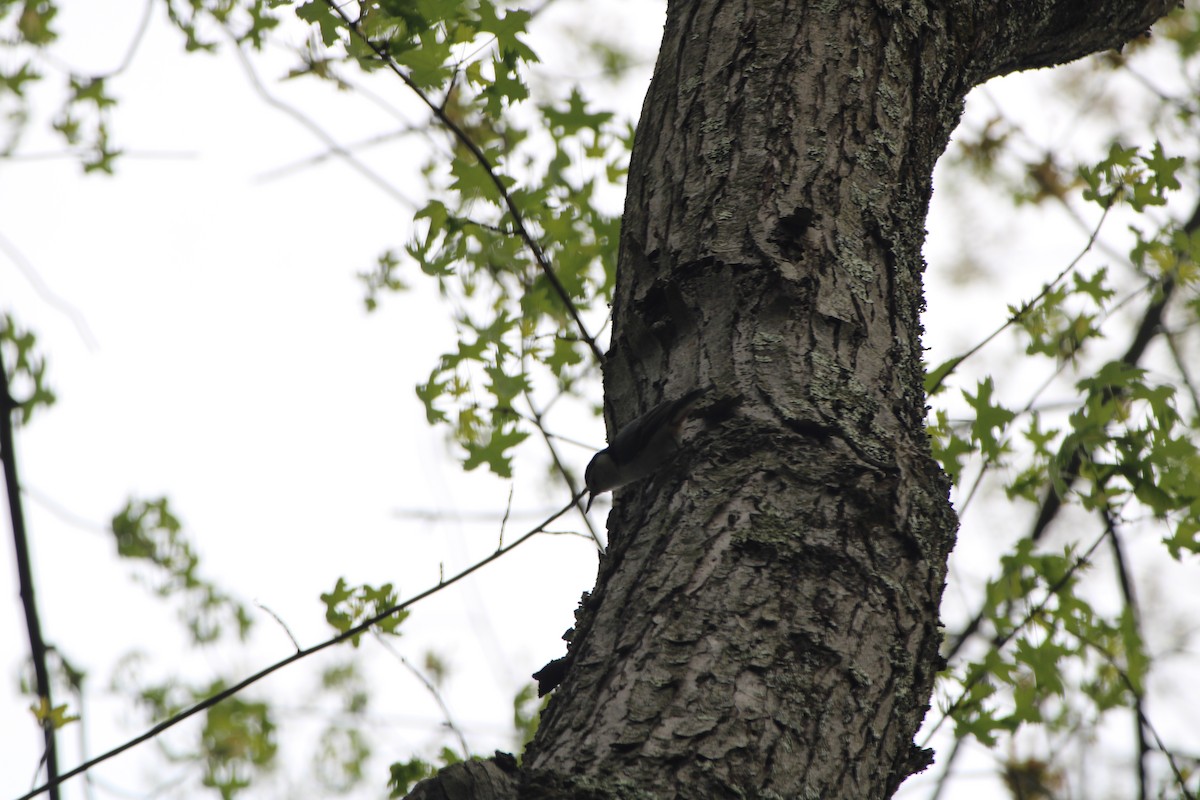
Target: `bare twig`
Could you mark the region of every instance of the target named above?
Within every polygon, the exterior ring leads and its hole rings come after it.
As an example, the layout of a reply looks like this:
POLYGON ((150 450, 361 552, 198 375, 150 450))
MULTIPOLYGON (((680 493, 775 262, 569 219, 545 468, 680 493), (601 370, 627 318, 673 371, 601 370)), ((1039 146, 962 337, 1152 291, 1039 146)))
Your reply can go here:
POLYGON ((318 165, 332 158, 342 157, 347 153, 374 147, 411 134, 414 130, 402 128, 383 133, 361 140, 336 147, 330 147, 319 153, 259 173, 254 180, 261 182, 269 182, 286 176, 292 173, 318 165))
POLYGON ((1069 264, 1052 280, 1044 285, 1040 293, 1025 303, 1003 323, 985 338, 964 353, 950 360, 949 365, 933 386, 926 393, 931 396, 937 393, 950 375, 954 372, 961 363, 971 357, 997 337, 1001 333, 1018 322, 1061 281, 1072 272, 1082 259, 1095 245, 1100 231, 1111 209, 1111 205, 1106 207, 1083 248, 1069 264))
POLYGON ((379 644, 392 655, 420 681, 433 698, 441 710, 445 726, 455 735, 461 748, 461 753, 464 760, 470 758, 471 752, 464 735, 454 720, 449 709, 436 685, 420 670, 413 665, 405 656, 396 649, 380 634, 376 632, 374 637, 379 644))
MULTIPOLYGON (((525 392, 525 397, 533 417, 533 423, 542 435, 557 471, 573 496, 582 497, 584 492, 578 490, 574 479, 562 460, 551 436, 547 431, 543 423, 542 412, 535 405, 529 392, 525 392)), ((580 515, 591 537, 598 548, 603 552, 604 546, 589 517, 580 505, 580 515)))
POLYGON ((261 602, 255 604, 274 619, 276 623, 280 626, 291 641, 297 653, 302 649, 289 627, 276 612, 261 602))
POLYGON ((156 4, 154 0, 146 0, 142 16, 139 22, 137 30, 131 40, 119 65, 112 70, 97 77, 103 79, 114 77, 124 72, 131 64, 143 40, 151 22, 153 10, 156 4))
MULTIPOLYGON (((458 522, 493 522, 495 518, 495 512, 489 511, 480 511, 476 512, 448 509, 444 510, 432 509, 408 509, 400 508, 392 511, 392 516, 402 519, 410 519, 431 522, 439 522, 447 520, 458 522)), ((548 511, 527 510, 506 512, 509 519, 534 519, 543 517, 548 511)))
POLYGON ((335 154, 341 158, 357 172, 398 202, 409 208, 417 208, 416 203, 368 167, 308 116, 294 107, 278 99, 265 88, 248 57, 237 42, 233 34, 227 31, 234 44, 233 49, 238 60, 252 87, 265 103, 293 118, 320 140, 335 154))
POLYGON ((1164 335, 1176 367, 1178 370, 1184 386, 1187 390, 1191 401, 1194 415, 1200 416, 1200 392, 1192 378, 1185 359, 1182 355, 1175 332, 1167 331, 1164 335))
POLYGON ((504 535, 512 510, 512 503, 515 487, 511 484, 506 506, 505 512, 501 521, 499 534, 498 547, 502 547, 504 535))
MULTIPOLYGON (((1143 706, 1139 703, 1135 708, 1140 730, 1144 733, 1148 733, 1154 739, 1155 749, 1166 757, 1174 775, 1182 796, 1188 800, 1195 800, 1196 794, 1188 790, 1186 777, 1177 762, 1175 754, 1166 747, 1159 734, 1144 712, 1143 706)), ((1101 655, 1112 666, 1126 688, 1136 699, 1140 694, 1128 673, 1117 661, 1114 655, 1103 646, 1081 635, 1079 640, 1101 655)))
POLYGON ((97 350, 97 342, 81 312, 74 306, 55 293, 44 281, 35 267, 14 243, 0 233, 0 251, 4 252, 35 290, 47 303, 56 308, 68 317, 89 349, 93 351, 97 350))

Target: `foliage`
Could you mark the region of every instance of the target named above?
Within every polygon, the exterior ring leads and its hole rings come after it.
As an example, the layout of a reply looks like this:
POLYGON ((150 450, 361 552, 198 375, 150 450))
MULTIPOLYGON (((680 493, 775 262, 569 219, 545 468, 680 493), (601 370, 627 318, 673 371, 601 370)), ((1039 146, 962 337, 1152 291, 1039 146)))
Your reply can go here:
POLYGON ((9 382, 8 391, 20 412, 22 424, 26 424, 31 420, 35 409, 48 407, 54 403, 56 398, 45 377, 46 364, 44 358, 36 351, 36 336, 31 332, 20 328, 11 315, 6 313, 0 316, 0 352, 9 382))
MULTIPOLYGON (((1136 596, 1128 543, 1137 534, 1139 558, 1149 551, 1144 531, 1153 526, 1170 557, 1181 560, 1200 552, 1200 460, 1196 432, 1200 404, 1181 353, 1196 329, 1196 296, 1198 215, 1178 210, 1182 174, 1198 156, 1186 138, 1166 141, 1171 127, 1115 132, 1095 162, 1064 166, 1065 150, 1039 152, 1020 128, 998 114, 963 134, 954 164, 980 174, 1019 205, 1059 207, 1090 229, 1084 251, 1027 303, 1009 306, 1009 319, 976 347, 929 370, 926 388, 938 399, 928 426, 934 454, 954 482, 960 515, 974 503, 992 503, 979 488, 994 487, 1009 501, 1033 507, 1033 527, 1012 542, 966 626, 947 637, 951 663, 941 690, 941 710, 955 723, 955 737, 972 737, 991 749, 1026 728, 1061 737, 1077 736, 1113 712, 1131 712, 1142 748, 1157 735, 1142 708, 1156 654, 1148 645, 1136 596), (965 375, 979 350, 1008 330, 1025 357, 1015 366, 965 375), (1118 604, 1092 602, 1102 577, 1091 568, 1103 553, 1111 553, 1118 604), (1096 520, 1090 529, 1077 523, 1056 533, 1057 548, 1050 546, 1049 524, 1072 505, 1096 520), (1123 255, 1112 243, 1116 219, 1127 221, 1123 255), (962 381, 961 404, 945 394, 947 387, 962 381), (1072 398, 1052 405, 1041 399, 1051 392, 1072 398), (1090 203, 1095 224, 1082 222, 1090 203), (1122 355, 1117 343, 1130 336, 1122 355)), ((1116 61, 1098 60, 1067 73, 1073 93, 1126 69, 1136 73, 1137 49, 1116 61)), ((1187 10, 1163 26, 1191 60, 1186 46, 1200 17, 1187 10)), ((1185 792, 1185 776, 1171 751, 1164 751, 1163 784, 1185 792)), ((1065 763, 1030 759, 1058 785, 1067 780, 1065 763)), ((1014 758, 1003 779, 1011 787, 1023 783, 1023 762, 1014 758)), ((1013 535, 985 522, 981 527, 1010 541, 1013 535)), ((1180 100, 1180 117, 1191 118, 1191 100, 1180 100)), ((952 774, 953 756, 941 779, 952 774)))
POLYGON ((111 528, 119 557, 148 564, 154 568, 153 577, 138 575, 138 579, 152 581, 157 594, 163 598, 177 596, 184 600, 178 616, 190 632, 193 644, 205 644, 216 640, 222 633, 222 618, 234 624, 239 639, 245 640, 253 623, 245 606, 225 594, 215 584, 198 577, 199 557, 183 533, 182 524, 170 509, 166 497, 153 500, 130 500, 122 510, 112 518, 111 528))
POLYGON ((513 699, 513 722, 517 737, 516 748, 517 752, 523 752, 526 746, 533 739, 540 721, 540 714, 549 701, 549 696, 539 699, 536 685, 531 683, 522 687, 513 699))
MULTIPOLYGON (((32 113, 30 101, 33 90, 45 76, 38 64, 42 54, 58 40, 57 22, 58 7, 54 0, 26 0, 21 3, 0 3, 0 26, 10 59, 0 70, 0 112, 10 123, 8 139, 0 147, 0 157, 9 157, 17 150, 23 130, 32 113)), ((53 128, 78 157, 85 171, 111 173, 121 151, 110 144, 110 114, 117 101, 109 92, 104 75, 88 76, 66 74, 64 84, 66 98, 52 124, 53 128)))
MULTIPOLYGON (((322 594, 321 599, 326 606, 326 621, 340 633, 345 633, 361 623, 378 615, 397 604, 397 595, 391 583, 376 587, 366 584, 355 587, 348 586, 344 578, 339 578, 335 587, 331 592, 322 594)), ((408 611, 401 611, 387 617, 375 624, 372 629, 381 633, 397 635, 399 626, 408 616, 408 611)), ((356 647, 360 644, 361 634, 356 634, 349 640, 356 647)))

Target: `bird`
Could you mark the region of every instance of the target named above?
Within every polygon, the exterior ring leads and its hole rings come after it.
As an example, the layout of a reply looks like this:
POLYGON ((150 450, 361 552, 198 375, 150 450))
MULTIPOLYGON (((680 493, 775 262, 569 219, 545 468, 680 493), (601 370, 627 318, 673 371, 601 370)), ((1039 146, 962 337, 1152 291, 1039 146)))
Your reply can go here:
POLYGON ((652 473, 679 449, 682 425, 706 389, 694 389, 676 399, 664 401, 621 428, 608 446, 594 455, 585 471, 585 483, 589 493, 585 514, 597 495, 618 488, 652 473))

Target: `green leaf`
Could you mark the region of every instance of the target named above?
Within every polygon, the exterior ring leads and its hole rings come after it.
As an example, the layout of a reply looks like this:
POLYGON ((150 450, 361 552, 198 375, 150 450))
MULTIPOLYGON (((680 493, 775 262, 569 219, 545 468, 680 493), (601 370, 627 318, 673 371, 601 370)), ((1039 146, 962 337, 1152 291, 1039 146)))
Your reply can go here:
POLYGON ((528 375, 523 372, 508 374, 502 367, 495 365, 489 365, 485 367, 485 373, 489 376, 488 390, 495 398, 497 407, 503 409, 511 409, 515 401, 523 394, 531 389, 528 375))
POLYGON ((599 131, 602 126, 612 120, 615 115, 610 112, 587 112, 586 102, 576 86, 568 97, 566 109, 560 111, 549 105, 540 106, 540 109, 547 123, 556 137, 574 135, 584 130, 599 131))
MULTIPOLYGON (((348 585, 344 578, 339 578, 333 590, 319 595, 326 608, 326 620, 334 629, 343 634, 399 604, 392 583, 376 587, 366 584, 355 586, 348 585)), ((410 613, 405 610, 399 610, 376 622, 373 627, 375 631, 386 634, 399 635, 397 630, 410 613)), ((360 644, 361 632, 350 638, 352 645, 356 647, 360 644)))
POLYGON ((471 471, 482 465, 486 464, 490 471, 502 478, 511 478, 512 474, 510 450, 526 439, 529 434, 510 425, 492 430, 482 443, 466 443, 467 457, 464 462, 464 469, 471 471))
MULTIPOLYGON (((275 725, 268 705, 264 702, 248 701, 239 696, 227 698, 206 710, 200 739, 201 747, 200 759, 204 765, 203 785, 218 790, 223 798, 230 798, 250 785, 248 768, 266 769, 273 765, 277 750, 275 739, 275 725)), ((225 689, 224 683, 217 681, 206 689, 203 698, 209 697, 225 689)))
POLYGON ((31 68, 31 64, 27 61, 14 73, 6 74, 0 71, 0 89, 7 89, 19 97, 24 97, 26 84, 35 82, 41 79, 41 75, 31 68))
POLYGON ((8 394, 12 397, 21 413, 21 424, 28 424, 36 409, 49 407, 56 402, 56 396, 46 380, 46 361, 36 350, 36 336, 31 332, 20 328, 12 316, 6 313, 0 316, 0 346, 4 352, 4 362, 8 372, 8 394))
POLYGON ((435 380, 433 375, 428 382, 416 386, 416 394, 425 406, 427 421, 430 425, 442 422, 448 422, 449 418, 445 412, 435 407, 434 403, 446 394, 450 382, 435 380))
POLYGON ((67 704, 50 707, 45 697, 41 697, 38 703, 30 706, 30 711, 34 714, 39 726, 48 726, 56 730, 60 729, 71 723, 81 719, 78 715, 69 714, 67 704))
POLYGON ((539 61, 536 53, 519 38, 526 33, 526 27, 533 15, 528 11, 513 9, 501 16, 497 12, 494 4, 483 0, 476 9, 477 20, 476 25, 481 32, 490 33, 495 36, 497 49, 504 58, 510 58, 531 63, 539 61))
POLYGON ((339 41, 341 37, 340 31, 344 23, 330 8, 324 0, 310 0, 296 8, 296 17, 318 27, 323 44, 328 47, 339 41))
POLYGON ((170 509, 168 499, 161 497, 154 500, 131 500, 110 522, 119 557, 143 562, 153 567, 153 571, 138 573, 138 580, 153 581, 152 589, 161 597, 178 599, 181 603, 178 615, 191 634, 194 645, 215 642, 223 633, 226 625, 232 623, 240 639, 244 640, 250 631, 251 619, 244 605, 222 591, 214 584, 201 577, 199 567, 200 559, 184 533, 182 524, 170 509))
POLYGON ((966 458, 975 452, 976 448, 967 440, 955 433, 944 410, 937 410, 934 423, 928 429, 931 442, 932 454, 952 481, 956 484, 960 481, 966 458))
POLYGON ((440 40, 435 31, 430 30, 421 33, 419 46, 406 49, 393 49, 390 53, 396 62, 407 69, 409 78, 421 89, 429 89, 446 85, 454 71, 453 65, 449 63, 452 57, 451 42, 440 40))
POLYGON ((57 39, 57 32, 52 29, 51 24, 57 14, 57 6, 50 0, 25 0, 24 4, 17 21, 17 29, 23 41, 37 47, 44 47, 57 39))
POLYGON ((994 385, 990 376, 978 383, 977 393, 973 396, 964 389, 962 392, 969 405, 975 410, 976 417, 972 424, 972 439, 979 444, 980 451, 988 461, 997 461, 1002 454, 1008 450, 1008 443, 1001 437, 1009 423, 1016 417, 1015 413, 991 401, 994 385))
POLYGON ((956 356, 944 362, 932 371, 927 372, 924 385, 925 391, 928 396, 932 397, 939 393, 944 387, 944 383, 946 379, 957 367, 964 359, 960 356, 956 356))
POLYGON ((433 775, 435 771, 433 766, 418 758, 413 758, 406 762, 395 762, 390 765, 388 785, 389 791, 389 798, 398 798, 407 795, 414 784, 433 775))

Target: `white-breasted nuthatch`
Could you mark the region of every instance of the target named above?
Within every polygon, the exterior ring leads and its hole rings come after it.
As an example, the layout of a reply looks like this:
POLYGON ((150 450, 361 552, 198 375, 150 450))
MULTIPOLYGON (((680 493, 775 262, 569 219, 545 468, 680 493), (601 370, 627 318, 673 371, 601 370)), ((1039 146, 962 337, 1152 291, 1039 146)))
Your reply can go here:
POLYGON ((665 401, 621 428, 607 448, 597 453, 586 468, 585 481, 589 494, 586 512, 597 495, 624 485, 650 474, 679 449, 682 426, 698 399, 705 393, 706 389, 695 389, 675 400, 665 401))

